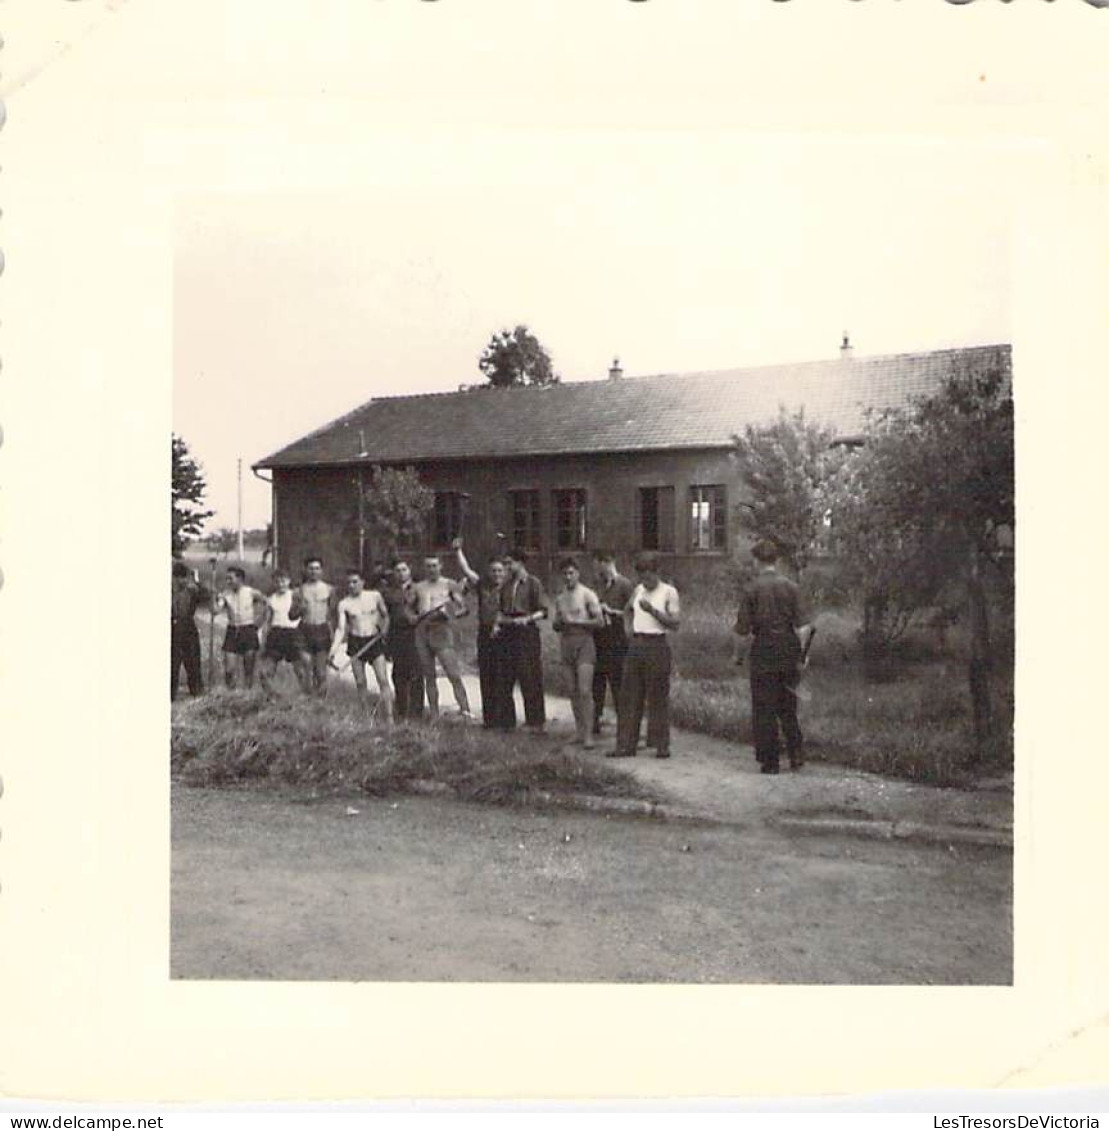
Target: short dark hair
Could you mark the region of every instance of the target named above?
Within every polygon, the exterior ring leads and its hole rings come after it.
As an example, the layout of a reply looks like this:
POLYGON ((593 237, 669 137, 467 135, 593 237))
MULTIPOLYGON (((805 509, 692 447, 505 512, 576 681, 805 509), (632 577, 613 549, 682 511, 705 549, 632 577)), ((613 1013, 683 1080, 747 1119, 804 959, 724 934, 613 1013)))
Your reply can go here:
POLYGON ((774 541, 768 538, 763 538, 756 542, 751 549, 751 553, 755 560, 765 564, 776 562, 780 556, 780 549, 774 541))
POLYGON ((174 561, 172 569, 173 576, 178 577, 188 576, 189 570, 183 561, 174 561))
POLYGON ((558 561, 558 569, 561 571, 571 567, 580 572, 580 567, 576 559, 571 555, 565 555, 558 561))
POLYGON ((309 566, 312 562, 318 562, 323 567, 323 559, 317 554, 310 554, 304 558, 303 563, 305 567, 309 566))
POLYGON ((364 580, 361 569, 355 566, 351 566, 346 569, 345 574, 347 577, 356 576, 364 580))
POLYGON ((236 575, 245 580, 246 578, 246 572, 242 567, 236 566, 230 566, 227 573, 236 575))
POLYGON ((292 575, 289 570, 277 565, 273 570, 271 575, 275 578, 284 577, 291 580, 292 575))
POLYGON ((513 547, 505 552, 505 559, 517 561, 522 564, 526 564, 528 557, 527 552, 521 547, 513 547))
POLYGON ((658 572, 661 560, 659 554, 653 551, 646 551, 639 554, 635 562, 635 569, 640 572, 647 571, 658 572))
POLYGON ((594 549, 592 556, 594 561, 603 562, 615 562, 616 558, 615 554, 612 550, 605 548, 594 549))

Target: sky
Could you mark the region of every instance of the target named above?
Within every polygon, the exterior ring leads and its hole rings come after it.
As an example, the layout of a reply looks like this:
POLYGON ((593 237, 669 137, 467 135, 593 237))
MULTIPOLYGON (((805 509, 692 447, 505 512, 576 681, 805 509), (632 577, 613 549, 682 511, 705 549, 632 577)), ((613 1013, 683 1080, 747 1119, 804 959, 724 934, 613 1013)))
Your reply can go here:
POLYGON ((862 355, 1009 341, 1011 200, 1021 181, 1019 149, 934 139, 765 136, 726 131, 620 131, 600 129, 429 131, 377 135, 372 170, 344 180, 340 163, 287 191, 277 182, 224 191, 189 189, 177 199, 174 280, 174 428, 204 465, 216 526, 236 524, 236 460, 244 461, 244 526, 262 526, 270 517, 269 488, 250 474, 250 464, 371 397, 446 390, 482 380, 476 361, 494 331, 523 321, 547 347, 563 380, 601 379, 616 354, 630 376, 834 357, 844 330, 862 355))

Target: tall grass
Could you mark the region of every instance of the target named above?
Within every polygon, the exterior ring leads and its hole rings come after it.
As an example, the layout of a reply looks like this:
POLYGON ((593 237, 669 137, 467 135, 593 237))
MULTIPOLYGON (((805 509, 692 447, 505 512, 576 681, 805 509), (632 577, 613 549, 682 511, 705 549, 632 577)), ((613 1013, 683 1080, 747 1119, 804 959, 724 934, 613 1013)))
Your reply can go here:
POLYGON ((387 729, 374 723, 352 693, 341 687, 325 701, 294 697, 272 699, 258 692, 220 692, 174 705, 171 726, 171 765, 175 778, 188 784, 220 785, 254 780, 308 788, 316 794, 360 793, 380 796, 409 789, 416 780, 443 783, 465 799, 506 802, 537 789, 549 792, 582 792, 614 796, 645 797, 650 793, 629 775, 598 758, 571 752, 530 736, 505 736, 446 721, 439 724, 401 724, 387 729))

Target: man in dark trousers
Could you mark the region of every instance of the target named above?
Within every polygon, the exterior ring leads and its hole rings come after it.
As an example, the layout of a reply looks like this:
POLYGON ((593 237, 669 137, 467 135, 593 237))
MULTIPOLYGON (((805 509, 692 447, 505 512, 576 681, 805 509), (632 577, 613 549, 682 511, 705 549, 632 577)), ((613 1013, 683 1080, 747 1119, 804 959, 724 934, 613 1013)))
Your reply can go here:
POLYGON ((660 579, 660 556, 652 551, 639 554, 635 567, 639 581, 625 610, 625 628, 631 637, 626 657, 618 716, 617 744, 607 757, 635 757, 644 710, 647 714, 647 746, 654 748, 657 759, 671 757, 670 740, 669 705, 672 657, 667 635, 680 627, 680 598, 676 588, 660 579))
POLYGON ((753 729, 755 752, 762 774, 779 774, 780 747, 779 726, 783 737, 792 770, 799 770, 803 763, 803 738, 797 717, 797 694, 801 670, 802 650, 799 633, 805 630, 808 620, 798 586, 777 571, 778 548, 771 540, 763 539, 753 547, 752 554, 759 565, 759 572, 744 594, 738 610, 735 628, 737 636, 736 663, 743 664, 744 643, 748 643, 753 729))
POLYGON ((633 583, 617 571, 614 553, 606 550, 598 550, 594 553, 595 581, 593 588, 600 602, 606 625, 594 633, 596 657, 592 689, 594 708, 593 734, 600 734, 607 688, 611 687, 614 711, 619 712, 620 695, 623 669, 628 644, 624 624, 624 612, 631 598, 634 588, 633 583))
POLYGON ((536 732, 542 732, 545 725, 545 706, 541 654, 541 643, 538 622, 547 616, 546 598, 541 582, 526 569, 527 554, 521 548, 507 552, 505 559, 509 574, 501 589, 501 608, 500 631, 505 633, 506 656, 505 691, 511 697, 518 682, 524 701, 526 727, 536 732))
POLYGON ((410 564, 403 559, 395 562, 389 577, 390 583, 383 591, 390 618, 390 632, 385 646, 392 665, 392 680, 395 698, 395 715, 397 719, 415 719, 423 716, 424 698, 423 674, 416 648, 415 633, 416 618, 414 586, 410 564))
POLYGON ((201 589, 191 576, 188 568, 183 561, 175 561, 172 566, 171 593, 171 699, 176 699, 181 665, 185 667, 189 696, 197 696, 203 693, 200 643, 198 630, 194 618, 201 599, 201 589))

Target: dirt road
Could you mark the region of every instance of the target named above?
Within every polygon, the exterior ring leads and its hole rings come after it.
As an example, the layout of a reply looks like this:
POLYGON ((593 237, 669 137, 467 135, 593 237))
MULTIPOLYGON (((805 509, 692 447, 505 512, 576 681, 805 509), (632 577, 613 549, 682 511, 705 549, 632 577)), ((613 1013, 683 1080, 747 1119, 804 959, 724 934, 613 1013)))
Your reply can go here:
POLYGON ((1010 855, 991 849, 790 835, 761 827, 718 827, 576 813, 508 809, 423 798, 302 803, 271 792, 173 789, 172 975, 176 978, 325 980, 439 980, 907 984, 1007 984, 1011 981, 1010 855))

